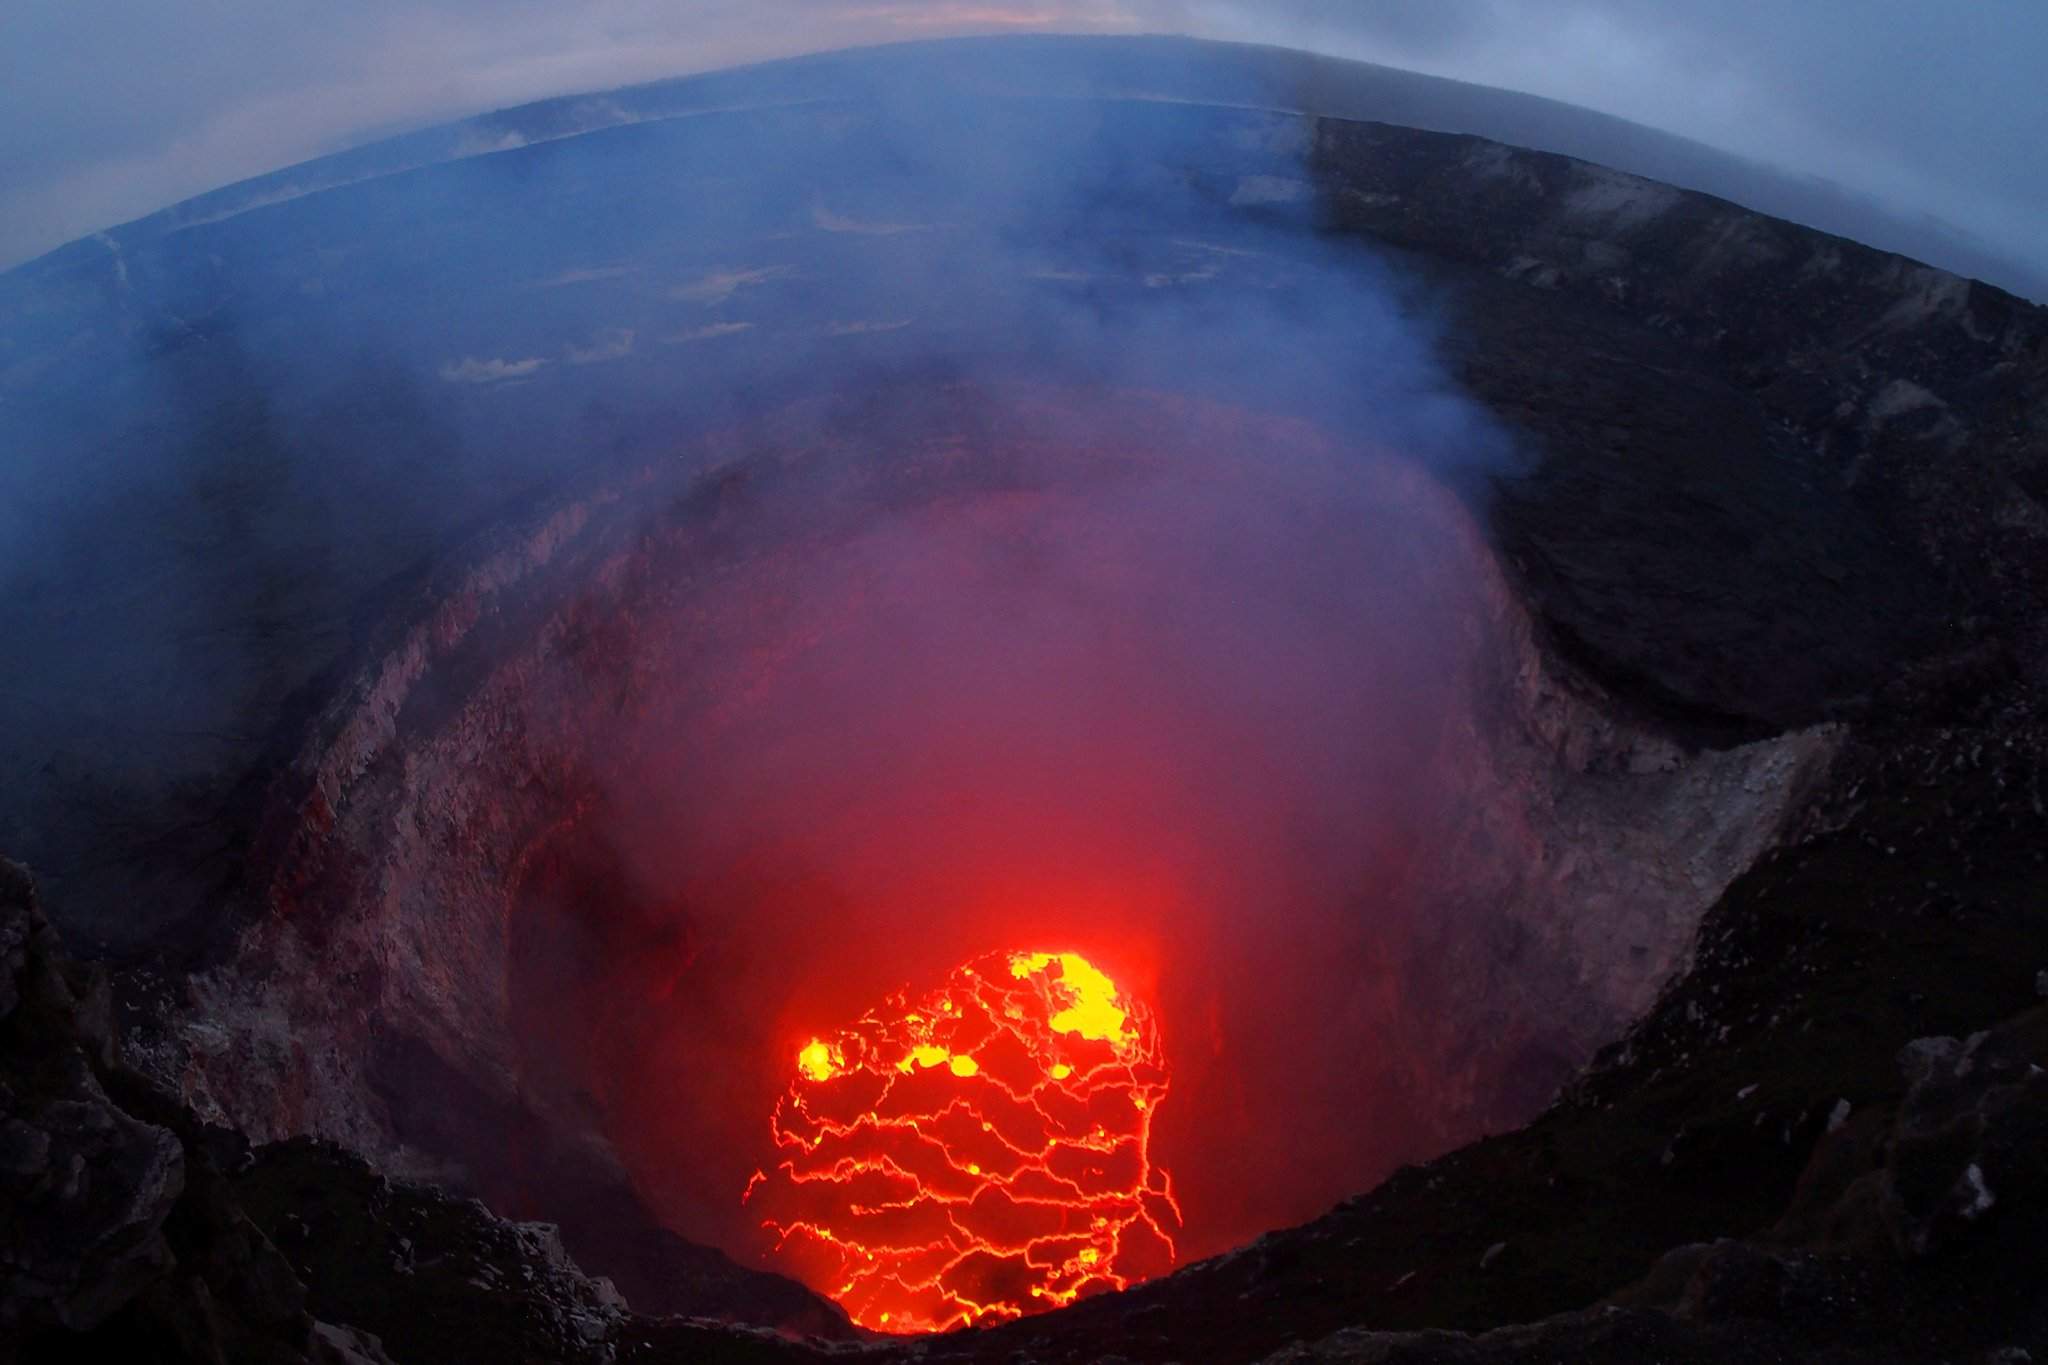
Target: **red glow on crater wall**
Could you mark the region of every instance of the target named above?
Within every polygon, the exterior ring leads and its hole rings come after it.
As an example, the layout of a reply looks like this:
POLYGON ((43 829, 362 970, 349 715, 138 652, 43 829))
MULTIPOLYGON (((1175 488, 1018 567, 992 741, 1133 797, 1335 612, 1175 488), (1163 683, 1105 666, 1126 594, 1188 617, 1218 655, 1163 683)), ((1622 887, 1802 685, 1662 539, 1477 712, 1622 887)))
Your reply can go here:
POLYGON ((838 1300, 859 1325, 886 1332, 921 1332, 1017 1317, 1148 1278, 1171 1267, 1181 1217, 1166 1173, 1151 1164, 1151 1122, 1167 1092, 1168 1073, 1152 1013, 1077 952, 992 953, 956 969, 942 987, 914 1000, 901 991, 836 1034, 811 1040, 795 1054, 795 1076, 771 1117, 777 1159, 749 1182, 745 1197, 773 1233, 785 1268, 838 1300))

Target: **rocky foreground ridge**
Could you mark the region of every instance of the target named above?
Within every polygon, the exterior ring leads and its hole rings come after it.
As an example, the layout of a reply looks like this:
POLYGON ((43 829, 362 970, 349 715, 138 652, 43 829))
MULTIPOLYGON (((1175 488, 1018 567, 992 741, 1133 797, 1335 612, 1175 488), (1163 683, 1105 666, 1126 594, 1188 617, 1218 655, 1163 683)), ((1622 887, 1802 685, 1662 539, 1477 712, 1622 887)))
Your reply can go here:
POLYGON ((388 1181, 339 1147, 300 1141, 252 1149, 237 1133, 203 1123, 120 1061, 105 975, 64 956, 24 868, 0 860, 0 1304, 0 1360, 284 1362, 361 1365, 410 1360, 609 1361, 624 1357, 700 1361, 781 1360, 799 1353, 776 1337, 678 1317, 658 1322, 633 1317, 610 1281, 582 1274, 548 1225, 515 1223, 429 1187, 388 1181))

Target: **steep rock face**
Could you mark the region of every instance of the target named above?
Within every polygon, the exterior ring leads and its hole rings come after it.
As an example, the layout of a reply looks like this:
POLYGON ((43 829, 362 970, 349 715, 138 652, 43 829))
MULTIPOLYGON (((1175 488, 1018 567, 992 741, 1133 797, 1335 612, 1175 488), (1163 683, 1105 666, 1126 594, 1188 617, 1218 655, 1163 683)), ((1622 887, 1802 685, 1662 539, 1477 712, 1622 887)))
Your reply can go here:
POLYGON ((1994 675, 2008 650, 2036 681, 2048 676, 2048 640, 2035 607, 2048 589, 2048 312, 1991 287, 1695 194, 1571 159, 1459 136, 1324 119, 1314 132, 1314 188, 1334 224, 1410 252, 1450 293, 1453 353, 1468 384, 1542 439, 1548 458, 1526 481, 1509 484, 1497 518, 1504 542, 1545 618, 1605 674, 1698 720, 1775 728, 1804 723, 1884 687, 1902 656, 1983 647, 1994 675), (1667 544, 1647 554, 1639 533, 1662 521, 1667 544))
MULTIPOLYGON (((1476 528, 1460 527, 1464 558, 1474 566, 1469 673, 1442 682, 1469 702, 1448 728, 1436 760, 1449 785, 1436 798, 1429 858, 1406 891, 1435 930, 1418 938, 1405 974, 1423 992, 1436 980, 1459 983, 1416 1012, 1436 1022, 1420 1041, 1409 1019, 1372 1020, 1362 1031, 1413 1057, 1415 1094, 1440 1097, 1439 1139, 1446 1145, 1522 1122, 1627 1021, 1638 1016, 1685 961, 1701 913, 1775 840, 1785 820, 1822 778, 1843 736, 1837 727, 1818 726, 1722 749, 1687 750, 1545 644, 1544 631, 1476 528)), ((1419 505, 1440 493, 1417 491, 1419 505)))
MULTIPOLYGON (((721 586, 763 538, 814 536, 807 522, 781 528, 747 484, 777 478, 799 494, 820 468, 852 465, 894 505, 982 495, 977 481, 1015 479, 1017 456, 984 438, 978 467, 910 451, 893 464, 834 447, 778 450, 775 474, 748 460, 702 482, 627 484, 545 514, 419 599, 421 615, 390 624, 385 649, 331 704, 271 814, 268 909, 228 966, 196 978, 193 999, 151 1055, 192 1102, 266 1141, 307 1132, 346 1143, 390 1166, 504 1194, 503 1174, 484 1165, 503 1132, 552 1133, 555 1192, 625 1182, 601 1125, 536 1079, 520 1048, 513 980, 524 870, 538 849, 600 800, 594 773, 624 715, 693 696, 704 649, 777 659, 804 647, 747 623, 744 603, 693 595, 697 581, 721 586), (649 504, 670 508, 652 525, 637 519, 649 504)), ((1758 855, 1827 764, 1840 735, 1824 727, 1717 751, 1691 752, 1625 713, 1596 683, 1541 648, 1539 630, 1456 499, 1411 470, 1385 476, 1412 536, 1460 566, 1457 667, 1435 684, 1461 701, 1432 744, 1442 783, 1412 815, 1427 857, 1384 891, 1420 924, 1373 1016, 1348 1023, 1382 1042, 1388 1073, 1422 1107, 1411 1141, 1432 1151, 1527 1119, 1590 1053, 1647 1005, 1683 959, 1699 914, 1758 855)), ((1075 400, 1053 391, 1002 394, 1011 423, 1026 429, 1075 400)), ((1223 432, 1250 419, 1196 405, 1202 431, 1223 432)), ((634 1278, 571 1230, 572 1244, 624 1283, 634 1278)), ((791 1303, 770 1320, 824 1331, 815 1314, 791 1303)), ((1124 395, 1134 410, 1187 404, 1163 395, 1124 395)), ((652 1276, 627 1285, 636 1306, 655 1306, 652 1276)), ((882 496, 858 484, 840 492, 849 509, 882 496)), ((952 449, 958 433, 930 432, 932 450, 952 449)))

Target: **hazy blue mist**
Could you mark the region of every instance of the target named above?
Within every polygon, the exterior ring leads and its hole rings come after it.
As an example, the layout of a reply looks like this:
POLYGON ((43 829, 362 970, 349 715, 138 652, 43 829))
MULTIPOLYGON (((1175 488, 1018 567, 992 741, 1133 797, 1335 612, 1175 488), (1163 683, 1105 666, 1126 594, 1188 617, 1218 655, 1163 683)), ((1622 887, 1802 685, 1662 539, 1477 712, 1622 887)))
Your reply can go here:
POLYGON ((1531 92, 1605 111, 1872 195, 1900 214, 1939 217, 2037 275, 2048 272, 2048 247, 2036 226, 2048 216, 2048 9, 2033 0, 1983 0, 1957 7, 1898 0, 1545 0, 1270 0, 1021 0, 1009 4, 895 3, 602 0, 574 6, 495 0, 370 1, 340 8, 294 0, 167 6, 148 0, 25 0, 0 15, 0 266, 210 188, 406 127, 546 96, 840 46, 952 34, 1025 31, 1169 32, 1298 46, 1531 92))

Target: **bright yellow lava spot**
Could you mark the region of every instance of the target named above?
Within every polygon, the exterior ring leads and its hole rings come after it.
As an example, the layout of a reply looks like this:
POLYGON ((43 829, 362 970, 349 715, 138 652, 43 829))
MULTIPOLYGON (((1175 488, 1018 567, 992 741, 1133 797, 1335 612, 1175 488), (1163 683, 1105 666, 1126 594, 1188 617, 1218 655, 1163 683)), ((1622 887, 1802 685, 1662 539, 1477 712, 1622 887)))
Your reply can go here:
POLYGON ((1131 1098, 1134 1107, 1139 1110, 1143 1110, 1147 1107, 1145 1097, 1140 1094, 1133 1094, 1131 1098))
POLYGON ((1061 969, 1060 984, 1071 999, 1069 1006, 1053 1014, 1048 1022, 1055 1032, 1077 1033, 1085 1039, 1110 1042, 1120 1047, 1133 1043, 1135 1035, 1127 1028, 1127 1012, 1116 1004, 1117 990, 1112 980, 1077 953, 1037 953, 1015 955, 1010 964, 1012 975, 1020 980, 1045 969, 1056 960, 1061 969))
POLYGON ((981 1175, 981 1169, 977 1163, 970 1163, 967 1168, 970 1175, 981 1175))
POLYGON ((1056 1063, 1049 1070, 1050 1077, 1057 1081, 1066 1079, 1072 1074, 1073 1068, 1067 1063, 1056 1063))
POLYGON ((926 1068, 947 1064, 953 1075, 964 1078, 976 1075, 980 1069, 976 1059, 968 1055, 953 1055, 944 1047, 932 1044, 914 1045, 909 1054, 896 1063, 896 1068, 900 1073, 909 1074, 914 1066, 926 1068))
POLYGON ((800 1070, 813 1081, 821 1082, 831 1079, 837 1072, 840 1060, 829 1045, 819 1040, 814 1040, 798 1053, 798 1065, 800 1070))
POLYGON ((1100 1251, 1094 1247, 1082 1248, 1079 1254, 1079 1260, 1084 1264, 1095 1264, 1100 1258, 1100 1251))

